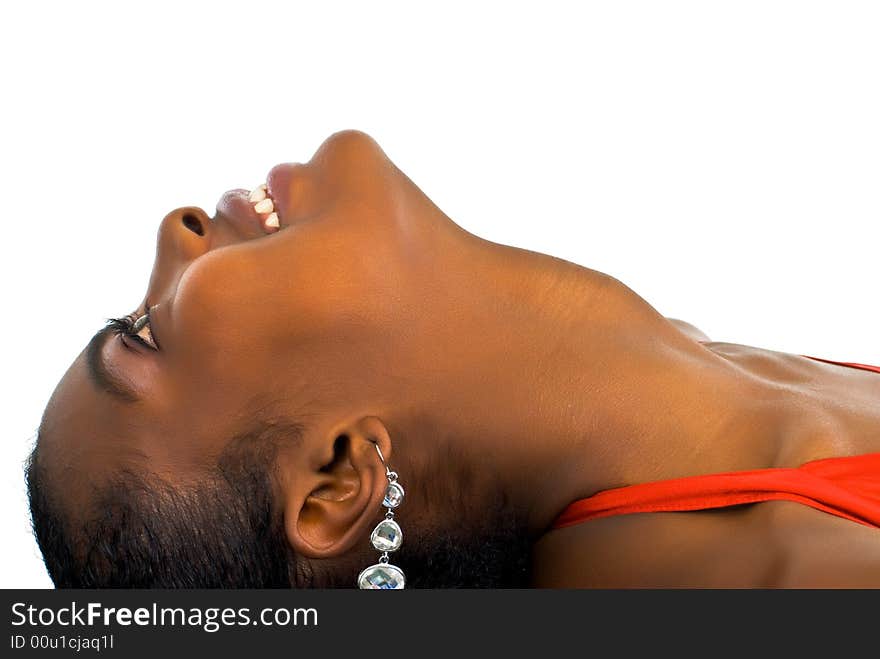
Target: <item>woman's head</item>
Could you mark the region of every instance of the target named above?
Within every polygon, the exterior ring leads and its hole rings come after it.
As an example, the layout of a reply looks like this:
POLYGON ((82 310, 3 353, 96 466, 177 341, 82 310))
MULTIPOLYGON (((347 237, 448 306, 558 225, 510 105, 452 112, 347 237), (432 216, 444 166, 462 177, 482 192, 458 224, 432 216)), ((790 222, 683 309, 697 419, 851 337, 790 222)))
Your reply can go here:
MULTIPOLYGON (((334 584, 363 568, 361 548, 380 511, 385 481, 374 443, 406 480, 422 480, 409 508, 420 518, 400 517, 404 531, 412 530, 411 557, 443 546, 456 561, 451 581, 468 582, 463 536, 519 538, 521 529, 491 477, 471 474, 459 456, 440 462, 443 451, 461 447, 435 428, 415 421, 454 385, 446 376, 468 361, 468 349, 450 353, 450 337, 479 315, 479 265, 490 245, 454 225, 390 160, 371 138, 354 130, 331 135, 306 164, 284 164, 271 169, 266 182, 280 220, 280 230, 265 229, 243 189, 224 194, 213 219, 194 206, 175 210, 161 221, 154 267, 136 316, 149 315, 140 341, 105 327, 73 362, 46 406, 29 472, 35 529, 54 580, 64 585, 280 585, 285 582, 334 584), (467 503, 476 496, 491 532, 467 503), (455 478, 443 491, 438 474, 455 478), (457 513, 462 533, 448 527, 457 513)), ((479 561, 471 567, 481 580, 500 578, 479 561)), ((523 554, 501 569, 521 574, 523 554)), ((434 563, 438 581, 443 582, 441 563, 434 563)))

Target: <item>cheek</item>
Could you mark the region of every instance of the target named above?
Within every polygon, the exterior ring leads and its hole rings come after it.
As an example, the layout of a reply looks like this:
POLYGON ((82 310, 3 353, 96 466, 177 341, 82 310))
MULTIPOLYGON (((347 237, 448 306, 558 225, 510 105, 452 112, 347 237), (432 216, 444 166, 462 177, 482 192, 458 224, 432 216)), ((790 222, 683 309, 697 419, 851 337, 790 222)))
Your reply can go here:
POLYGON ((266 245, 254 269, 253 277, 262 279, 265 285, 259 287, 260 303, 283 309, 285 336, 302 339, 345 338, 355 331, 361 334, 375 324, 384 300, 401 297, 395 288, 401 279, 394 276, 394 256, 361 226, 340 226, 337 218, 325 217, 313 224, 297 227, 278 235, 278 240, 266 245))
POLYGON ((251 369, 268 368, 281 357, 293 357, 297 346, 310 346, 352 344, 378 331, 385 332, 400 309, 402 277, 394 267, 395 255, 363 231, 333 231, 330 222, 321 225, 296 227, 265 240, 257 240, 216 250, 194 260, 180 278, 172 306, 174 336, 184 358, 216 374, 227 372, 231 363, 248 365, 251 369))
MULTIPOLYGON (((172 304, 172 327, 175 357, 203 373, 228 374, 230 367, 239 370, 264 368, 283 353, 311 338, 323 336, 344 324, 346 301, 357 294, 351 290, 337 263, 325 254, 283 252, 267 240, 236 245, 205 254, 192 262, 180 278, 172 304)), ((235 376, 242 379, 247 373, 238 371, 235 376)))
POLYGON ((202 361, 201 367, 208 368, 221 366, 237 352, 266 340, 271 327, 279 321, 280 308, 276 300, 266 299, 271 287, 253 266, 252 260, 235 248, 226 248, 203 255, 190 264, 181 277, 172 304, 173 330, 175 342, 174 348, 181 358, 202 361))

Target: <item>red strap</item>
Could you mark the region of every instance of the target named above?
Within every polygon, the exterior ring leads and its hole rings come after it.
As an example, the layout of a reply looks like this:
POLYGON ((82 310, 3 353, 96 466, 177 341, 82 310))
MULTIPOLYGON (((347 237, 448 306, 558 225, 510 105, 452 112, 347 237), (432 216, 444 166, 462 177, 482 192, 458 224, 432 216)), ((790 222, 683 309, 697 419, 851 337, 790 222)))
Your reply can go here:
POLYGON ((880 366, 868 365, 866 364, 838 361, 805 355, 801 355, 817 361, 845 366, 859 369, 871 371, 880 373, 880 366))
POLYGON ((559 528, 598 518, 630 513, 699 510, 772 500, 786 500, 798 502, 853 521, 880 528, 880 452, 864 455, 822 459, 809 462, 798 468, 775 468, 685 477, 606 490, 570 504, 553 524, 553 528, 559 528))
MULTIPOLYGON (((631 513, 709 509, 770 500, 786 500, 798 502, 853 521, 880 528, 880 453, 812 461, 797 468, 774 468, 687 477, 628 486, 602 491, 590 497, 576 501, 569 505, 555 521, 552 528, 559 528, 598 518, 631 513)), ((880 366, 838 361, 803 355, 818 361, 880 373, 880 366)))

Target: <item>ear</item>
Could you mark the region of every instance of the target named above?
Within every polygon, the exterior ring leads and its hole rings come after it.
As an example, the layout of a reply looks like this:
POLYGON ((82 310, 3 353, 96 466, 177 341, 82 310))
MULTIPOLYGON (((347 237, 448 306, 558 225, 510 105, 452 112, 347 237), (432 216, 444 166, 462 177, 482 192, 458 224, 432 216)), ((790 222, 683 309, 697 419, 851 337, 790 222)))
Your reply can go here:
POLYGON ((284 524, 288 541, 295 552, 307 558, 327 558, 344 554, 370 531, 377 521, 387 484, 385 467, 376 449, 377 444, 387 462, 393 449, 385 425, 376 417, 370 416, 334 427, 310 446, 311 455, 299 455, 306 463, 300 462, 295 474, 283 477, 284 524))

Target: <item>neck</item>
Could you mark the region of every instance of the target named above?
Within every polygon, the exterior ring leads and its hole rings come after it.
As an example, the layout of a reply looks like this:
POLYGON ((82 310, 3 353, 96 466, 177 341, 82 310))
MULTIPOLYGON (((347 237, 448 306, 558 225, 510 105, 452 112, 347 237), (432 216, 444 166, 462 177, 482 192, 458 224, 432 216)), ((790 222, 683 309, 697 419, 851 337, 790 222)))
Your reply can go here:
POLYGON ((732 363, 684 334, 632 290, 607 275, 546 255, 491 243, 479 252, 486 285, 474 291, 473 282, 449 282, 456 296, 442 314, 442 328, 432 330, 436 343, 416 372, 430 374, 418 405, 418 423, 407 432, 416 437, 428 427, 441 429, 437 441, 453 442, 455 455, 489 478, 497 479, 509 501, 523 514, 531 533, 543 533, 567 504, 603 489, 716 469, 756 466, 757 452, 772 450, 773 443, 757 436, 763 425, 756 423, 754 382, 732 363))

